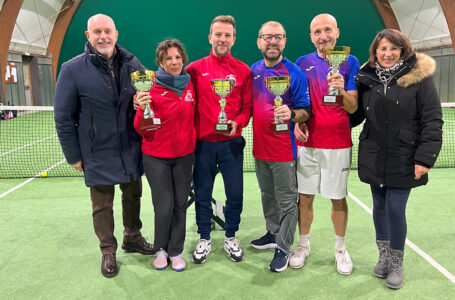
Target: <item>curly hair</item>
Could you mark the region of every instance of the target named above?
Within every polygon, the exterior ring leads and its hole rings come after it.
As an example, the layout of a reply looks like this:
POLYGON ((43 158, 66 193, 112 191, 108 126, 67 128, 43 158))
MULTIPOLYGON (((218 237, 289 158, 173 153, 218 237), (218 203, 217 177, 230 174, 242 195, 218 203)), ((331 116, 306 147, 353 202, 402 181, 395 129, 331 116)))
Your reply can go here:
POLYGON ((183 64, 186 64, 188 61, 188 57, 184 46, 182 42, 181 42, 177 39, 168 39, 159 43, 156 49, 156 61, 155 61, 158 66, 163 62, 164 58, 167 53, 168 49, 173 47, 177 48, 181 56, 182 56, 183 64))

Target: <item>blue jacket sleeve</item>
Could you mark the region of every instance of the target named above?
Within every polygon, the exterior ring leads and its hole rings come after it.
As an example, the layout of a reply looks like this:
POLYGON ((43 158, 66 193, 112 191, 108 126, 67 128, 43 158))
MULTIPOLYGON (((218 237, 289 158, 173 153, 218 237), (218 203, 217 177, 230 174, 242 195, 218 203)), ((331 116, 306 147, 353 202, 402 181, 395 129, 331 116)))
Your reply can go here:
POLYGON ((70 70, 66 64, 63 64, 57 81, 54 102, 54 118, 57 132, 63 152, 68 163, 71 164, 75 163, 81 160, 81 154, 78 134, 77 130, 79 101, 79 97, 78 90, 73 78, 70 70))
POLYGON ((292 101, 294 105, 294 108, 301 108, 305 107, 310 106, 310 102, 308 82, 307 78, 304 72, 298 69, 291 73, 291 89, 292 101))

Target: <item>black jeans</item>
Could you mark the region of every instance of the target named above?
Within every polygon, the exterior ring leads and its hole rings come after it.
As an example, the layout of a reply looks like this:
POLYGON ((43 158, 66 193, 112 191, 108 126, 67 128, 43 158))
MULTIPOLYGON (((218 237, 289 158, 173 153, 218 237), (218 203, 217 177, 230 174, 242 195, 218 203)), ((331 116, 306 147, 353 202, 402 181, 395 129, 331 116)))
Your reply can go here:
POLYGON ((155 217, 155 233, 154 248, 158 250, 163 249, 171 256, 176 256, 182 253, 185 239, 186 227, 186 215, 188 196, 191 188, 192 174, 194 163, 194 152, 186 156, 175 158, 159 158, 143 154, 143 161, 145 174, 151 188, 155 217))

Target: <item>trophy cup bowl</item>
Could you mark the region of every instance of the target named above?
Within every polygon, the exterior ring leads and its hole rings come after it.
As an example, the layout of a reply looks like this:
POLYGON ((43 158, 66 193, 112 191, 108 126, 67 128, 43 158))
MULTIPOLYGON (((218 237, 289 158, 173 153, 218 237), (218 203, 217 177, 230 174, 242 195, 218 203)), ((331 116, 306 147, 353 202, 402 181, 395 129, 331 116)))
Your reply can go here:
MULTIPOLYGON (((289 88, 291 80, 290 76, 273 76, 264 78, 266 87, 270 93, 276 96, 274 100, 274 106, 276 107, 282 105, 282 100, 281 95, 285 94, 289 88)), ((274 116, 274 121, 270 125, 270 130, 273 135, 279 134, 286 134, 290 132, 289 121, 284 121, 274 116)))
MULTIPOLYGON (((338 68, 346 62, 349 56, 350 51, 350 47, 346 46, 336 46, 334 47, 327 47, 323 48, 325 61, 330 65, 331 70, 328 75, 332 75, 338 73, 338 68)), ((328 90, 328 95, 324 95, 322 105, 327 106, 343 106, 343 96, 339 94, 339 90, 335 88, 329 87, 328 90)))
MULTIPOLYGON (((136 71, 130 74, 132 84, 137 91, 141 91, 143 90, 150 91, 154 84, 155 84, 156 76, 155 72, 150 70, 145 70, 143 71, 136 71)), ((161 128, 161 120, 154 117, 154 113, 149 104, 144 110, 144 119, 140 120, 139 125, 139 129, 147 131, 153 130, 161 128)))
POLYGON ((227 117, 225 111, 226 100, 225 99, 233 90, 235 84, 234 80, 230 79, 211 79, 211 86, 212 90, 215 94, 221 98, 219 102, 221 110, 218 116, 218 123, 215 124, 215 132, 223 134, 229 134, 232 128, 231 124, 227 124, 227 117))

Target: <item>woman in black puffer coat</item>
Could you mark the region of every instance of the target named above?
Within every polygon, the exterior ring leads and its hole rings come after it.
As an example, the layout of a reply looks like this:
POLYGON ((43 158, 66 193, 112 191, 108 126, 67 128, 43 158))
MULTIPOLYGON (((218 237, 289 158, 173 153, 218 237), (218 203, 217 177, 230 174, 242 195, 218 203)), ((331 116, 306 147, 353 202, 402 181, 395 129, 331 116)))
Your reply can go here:
POLYGON ((386 285, 393 289, 401 289, 403 272, 402 260, 407 228, 405 213, 406 205, 411 189, 427 183, 429 170, 434 165, 442 145, 442 115, 440 102, 432 78, 435 68, 435 61, 425 54, 415 53, 408 38, 397 30, 387 29, 378 33, 370 47, 370 57, 368 63, 360 69, 357 79, 359 94, 359 110, 355 115, 364 115, 366 121, 359 138, 358 172, 361 181, 370 184, 373 198, 373 218, 375 226, 377 245, 379 249, 379 260, 373 272, 377 277, 386 278, 386 285))

